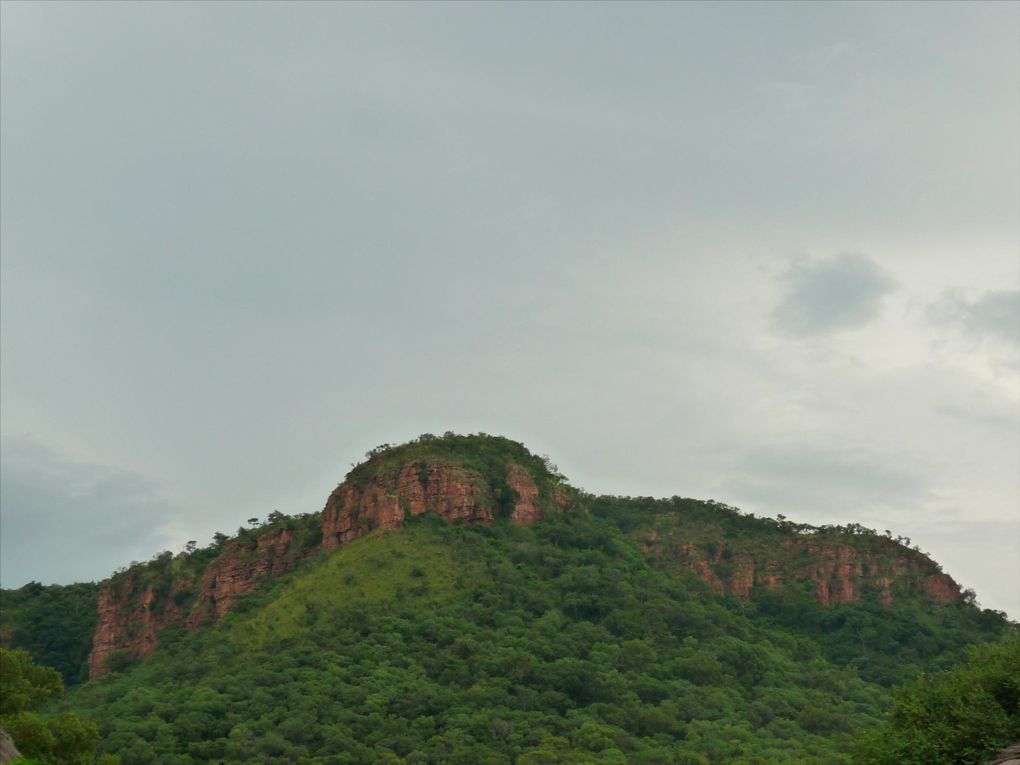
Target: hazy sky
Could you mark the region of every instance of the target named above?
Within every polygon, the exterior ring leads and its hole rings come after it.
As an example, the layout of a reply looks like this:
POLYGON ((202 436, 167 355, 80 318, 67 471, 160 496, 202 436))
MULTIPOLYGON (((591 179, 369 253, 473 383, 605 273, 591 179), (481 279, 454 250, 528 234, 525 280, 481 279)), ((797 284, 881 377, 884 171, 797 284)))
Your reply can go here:
POLYGON ((2 7, 2 209, 2 454, 2 585, 103 578, 117 567, 270 513, 314 512, 367 448, 443 430, 505 434, 551 456, 574 484, 593 492, 710 498, 811 524, 856 522, 910 537, 987 606, 1020 614, 1020 3, 673 4, 3 3, 2 7))

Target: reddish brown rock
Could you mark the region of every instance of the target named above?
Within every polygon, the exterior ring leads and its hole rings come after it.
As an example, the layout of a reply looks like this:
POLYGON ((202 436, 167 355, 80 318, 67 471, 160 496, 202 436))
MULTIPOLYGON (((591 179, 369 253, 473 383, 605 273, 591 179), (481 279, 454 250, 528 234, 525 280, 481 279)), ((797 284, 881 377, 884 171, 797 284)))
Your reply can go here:
POLYGON ((745 598, 749 597, 755 582, 755 561, 749 556, 739 556, 734 559, 732 572, 725 584, 726 593, 745 598))
POLYGON ((643 552, 661 565, 678 565, 691 571, 704 581, 713 591, 745 598, 751 597, 755 588, 775 589, 786 583, 802 581, 813 582, 816 597, 825 606, 860 600, 864 589, 871 587, 877 590, 880 603, 887 608, 892 606, 894 585, 923 590, 936 602, 944 604, 958 601, 962 596, 959 586, 946 574, 932 573, 933 563, 921 555, 902 555, 902 549, 890 541, 888 549, 859 549, 851 544, 800 538, 785 540, 783 558, 759 561, 746 554, 735 554, 720 543, 706 546, 666 537, 653 530, 645 530, 640 537, 643 552))
POLYGON ((231 610, 239 595, 256 589, 267 576, 283 574, 292 570, 297 560, 296 555, 287 555, 293 542, 293 532, 284 528, 274 533, 262 535, 254 544, 240 542, 233 545, 209 565, 199 581, 197 601, 188 616, 186 623, 189 628, 193 628, 206 621, 214 621, 223 617, 231 610))
POLYGON ((97 601, 98 618, 89 659, 89 678, 97 677, 109 671, 108 663, 113 653, 120 652, 132 659, 143 658, 151 654, 158 644, 157 633, 167 625, 181 622, 181 613, 175 601, 177 593, 189 587, 192 582, 188 580, 174 581, 165 599, 158 603, 152 583, 140 583, 131 575, 108 581, 100 590, 97 601))
MULTIPOLYGON (((811 562, 806 573, 807 578, 816 583, 816 593, 819 600, 823 605, 853 601, 859 598, 858 583, 863 575, 863 569, 855 549, 842 545, 826 546, 810 544, 806 546, 807 555, 811 562)), ((791 545, 791 551, 796 549, 799 545, 791 545)))
POLYGON ((530 474, 518 465, 512 463, 507 474, 507 485, 516 492, 518 498, 516 502, 510 519, 515 523, 526 526, 531 526, 541 520, 542 510, 538 503, 539 490, 530 474))
POLYGON ((553 485, 552 490, 552 496, 553 502, 557 509, 561 511, 566 511, 570 509, 572 505, 572 501, 565 491, 561 487, 553 485))
MULTIPOLYGON (((192 579, 166 579, 168 572, 143 581, 137 571, 105 582, 98 596, 98 620, 89 661, 90 678, 106 673, 110 657, 119 652, 130 658, 145 658, 157 648, 159 631, 169 625, 182 624, 190 628, 224 617, 234 606, 238 597, 259 587, 267 578, 289 572, 301 556, 293 548, 293 532, 282 527, 245 540, 244 536, 228 543, 221 554, 204 570, 197 583, 192 579), (158 597, 153 583, 158 582, 166 597, 158 597), (189 603, 186 614, 177 603, 189 603), (188 597, 176 597, 187 590, 188 597)), ((492 523, 497 505, 493 490, 479 473, 444 461, 418 461, 382 471, 366 485, 344 482, 331 494, 321 515, 322 548, 334 549, 375 529, 399 529, 406 517, 432 511, 448 522, 492 523)), ((513 463, 508 469, 507 484, 517 494, 510 520, 523 525, 532 525, 541 519, 540 491, 529 471, 513 463)), ((570 505, 567 495, 556 486, 550 486, 554 506, 564 510, 570 505)))
POLYGON ((879 577, 874 580, 874 585, 879 588, 880 593, 879 596, 880 602, 884 608, 890 608, 893 600, 891 589, 893 580, 889 577, 879 577))
POLYGON ((293 542, 292 532, 285 528, 261 535, 256 541, 248 543, 238 540, 228 544, 224 552, 209 565, 200 579, 196 598, 180 598, 181 593, 190 593, 196 582, 190 577, 174 577, 170 574, 156 574, 144 582, 137 571, 106 581, 100 589, 97 601, 98 618, 89 659, 89 677, 94 678, 109 672, 109 660, 117 652, 131 659, 146 658, 157 648, 159 631, 170 625, 181 624, 193 628, 202 622, 221 618, 231 609, 239 595, 258 587, 267 575, 285 573, 294 567, 297 556, 290 553, 293 542), (182 610, 179 601, 189 602, 191 606, 187 614, 182 610), (157 597, 157 586, 166 594, 157 597))
MULTIPOLYGON (((334 549, 373 530, 400 528, 406 515, 418 515, 427 511, 435 513, 448 522, 491 523, 494 517, 495 498, 491 489, 480 474, 449 463, 435 462, 409 464, 382 472, 370 485, 364 487, 345 482, 331 494, 322 513, 323 548, 334 549)), ((528 517, 530 507, 525 499, 522 509, 522 518, 528 517)), ((516 476, 522 487, 528 488, 520 476, 516 476)))
POLYGON ((960 586, 947 575, 942 573, 929 575, 925 581, 925 588, 930 595, 938 602, 944 604, 955 602, 961 599, 962 595, 960 586))
POLYGON ((686 561, 687 567, 705 581, 712 590, 718 593, 723 593, 727 589, 708 560, 694 544, 684 543, 679 546, 680 555, 686 561))

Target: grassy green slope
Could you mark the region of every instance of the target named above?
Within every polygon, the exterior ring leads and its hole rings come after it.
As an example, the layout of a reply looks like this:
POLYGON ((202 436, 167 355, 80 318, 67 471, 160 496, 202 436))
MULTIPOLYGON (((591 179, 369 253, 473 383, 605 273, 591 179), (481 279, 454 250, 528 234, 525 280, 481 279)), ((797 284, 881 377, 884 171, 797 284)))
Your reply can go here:
POLYGON ((270 763, 701 763, 844 763, 854 729, 874 723, 887 700, 886 692, 823 660, 812 642, 754 624, 739 612, 652 568, 619 530, 581 513, 530 529, 501 524, 488 528, 449 527, 424 516, 400 532, 377 534, 309 562, 293 575, 246 599, 226 620, 196 633, 172 635, 149 661, 74 690, 64 704, 97 722, 105 737, 99 749, 121 754, 124 764, 221 762, 270 763))
POLYGON ((242 628, 234 630, 232 637, 248 648, 264 649, 281 639, 292 641, 306 635, 317 624, 320 617, 366 610, 388 610, 391 605, 411 601, 418 610, 433 609, 450 602, 458 586, 465 586, 458 576, 467 573, 458 567, 449 550, 430 535, 420 532, 401 534, 374 533, 336 555, 327 558, 300 576, 288 579, 279 589, 278 595, 244 621, 242 628))

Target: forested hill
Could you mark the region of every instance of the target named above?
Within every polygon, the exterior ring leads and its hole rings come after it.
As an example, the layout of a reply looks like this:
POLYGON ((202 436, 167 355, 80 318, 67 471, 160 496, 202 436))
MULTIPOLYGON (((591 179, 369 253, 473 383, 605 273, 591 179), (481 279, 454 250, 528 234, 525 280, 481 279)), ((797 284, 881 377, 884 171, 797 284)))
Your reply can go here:
POLYGON ((100 725, 99 751, 119 755, 123 763, 272 762, 284 763, 847 762, 855 732, 875 725, 890 701, 887 686, 958 662, 968 644, 997 640, 1008 630, 1003 614, 979 609, 934 562, 901 540, 856 526, 817 528, 743 514, 727 505, 686 499, 594 497, 571 487, 550 462, 503 437, 445 435, 374 450, 337 486, 320 513, 294 516, 275 513, 205 547, 159 554, 96 585, 30 586, 3 593, 2 639, 60 670, 73 688, 63 706, 100 725))

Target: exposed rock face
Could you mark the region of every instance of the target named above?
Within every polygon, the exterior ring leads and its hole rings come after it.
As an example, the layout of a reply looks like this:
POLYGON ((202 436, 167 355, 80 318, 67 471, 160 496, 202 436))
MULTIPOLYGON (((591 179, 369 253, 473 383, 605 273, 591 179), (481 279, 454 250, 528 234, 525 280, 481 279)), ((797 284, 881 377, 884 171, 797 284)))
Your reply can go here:
MULTIPOLYGON (((491 523, 495 518, 499 504, 493 489, 480 473, 446 462, 413 462, 383 471, 367 487, 344 482, 329 496, 322 514, 322 536, 324 549, 335 549, 376 529, 398 529, 406 517, 429 512, 435 513, 448 522, 491 523)), ((505 481, 517 496, 510 517, 513 522, 529 526, 539 521, 543 513, 539 501, 540 490, 529 472, 516 464, 509 464, 505 481)), ((553 501, 562 510, 569 503, 558 489, 553 490, 553 501)))
MULTIPOLYGON (((539 490, 530 474, 518 465, 512 464, 508 470, 507 481, 508 486, 517 494, 517 500, 511 515, 511 520, 515 523, 526 526, 531 526, 541 520, 542 510, 538 503, 539 490)), ((557 492, 556 497, 562 496, 557 492)))
POLYGON ((783 575, 780 564, 774 562, 756 563, 754 559, 747 555, 738 555, 733 557, 732 573, 728 578, 725 585, 725 591, 729 594, 744 598, 750 597, 752 589, 756 586, 763 586, 769 589, 775 589, 781 586, 783 582, 783 575))
POLYGON ((945 604, 957 601, 962 598, 961 590, 958 584, 947 575, 942 573, 929 575, 925 581, 925 587, 930 596, 938 602, 945 604))
POLYGON ((142 658, 151 654, 158 643, 156 635, 157 631, 180 618, 172 598, 168 598, 165 604, 154 606, 156 596, 152 584, 138 582, 135 577, 130 575, 120 579, 108 581, 100 590, 97 602, 98 618, 89 659, 89 677, 93 678, 109 672, 108 661, 115 652, 123 651, 129 658, 142 658))
POLYGON ((890 608, 892 604, 893 600, 891 589, 893 580, 889 577, 876 577, 874 581, 875 586, 879 588, 879 596, 880 602, 884 608, 890 608))
POLYGON ((680 555, 688 561, 690 569, 706 582, 712 590, 718 593, 724 593, 726 588, 722 580, 718 577, 712 564, 718 564, 721 550, 707 557, 703 556, 696 546, 690 543, 682 543, 679 548, 680 555))
MULTIPOLYGON (((810 545, 804 545, 808 557, 811 561, 806 572, 806 578, 816 583, 816 594, 820 602, 824 605, 858 600, 860 596, 860 583, 864 576, 863 564, 854 548, 841 545, 831 546, 810 545)), ((791 555, 797 555, 802 546, 795 542, 788 542, 787 547, 791 555)))
POLYGON ((647 531, 642 538, 644 552, 666 565, 676 564, 693 572, 714 591, 744 598, 750 597, 754 588, 776 589, 790 582, 813 581, 816 597, 824 605, 858 601, 866 588, 875 588, 882 606, 891 607, 893 600, 893 585, 902 584, 922 589, 939 604, 949 604, 962 598, 960 587, 946 574, 932 572, 930 560, 859 549, 850 544, 797 539, 786 539, 783 558, 758 561, 748 554, 735 553, 721 543, 704 547, 685 541, 663 540, 657 532, 647 531))
POLYGON ((0 765, 3 765, 16 759, 21 756, 12 739, 5 729, 0 726, 0 765))
MULTIPOLYGON (((295 549, 293 533, 285 527, 246 541, 243 537, 229 543, 196 580, 134 570, 104 583, 98 597, 98 620, 89 661, 90 678, 109 672, 108 660, 117 652, 130 659, 145 658, 157 648, 159 631, 170 625, 180 624, 192 629, 227 615, 240 595, 258 588, 268 577, 288 573, 300 558, 295 549)), ((497 498, 496 491, 480 473, 443 461, 416 461, 377 473, 367 485, 346 481, 331 494, 320 517, 323 549, 334 549, 373 530, 399 528, 407 517, 432 511, 448 522, 491 523, 508 497, 497 498)), ((530 473, 518 464, 508 464, 506 479, 514 504, 508 511, 513 522, 530 526, 542 519, 541 491, 530 473)), ((568 497, 557 487, 549 487, 553 505, 562 510, 569 505, 568 497)))
POLYGON ((297 556, 287 556, 293 542, 293 533, 287 529, 281 529, 279 533, 261 536, 256 544, 241 545, 226 552, 210 564, 200 579, 198 598, 187 619, 187 627, 194 628, 205 621, 214 621, 224 616, 230 611, 239 595, 257 588, 267 576, 286 573, 293 569, 297 556))
POLYGON ((1020 741, 1002 750, 985 765, 1020 765, 1020 741))
POLYGON ((129 659, 145 658, 157 648, 159 631, 170 625, 183 624, 192 628, 205 621, 221 618, 231 609, 238 595, 256 588, 270 574, 284 573, 294 567, 296 555, 287 555, 293 542, 293 534, 287 529, 281 529, 247 544, 240 540, 231 544, 206 569, 198 583, 197 596, 193 596, 196 582, 192 577, 174 577, 170 574, 156 575, 144 581, 140 572, 134 572, 109 580, 100 589, 97 601, 98 618, 89 659, 89 677, 94 678, 109 672, 109 660, 117 652, 129 659))

